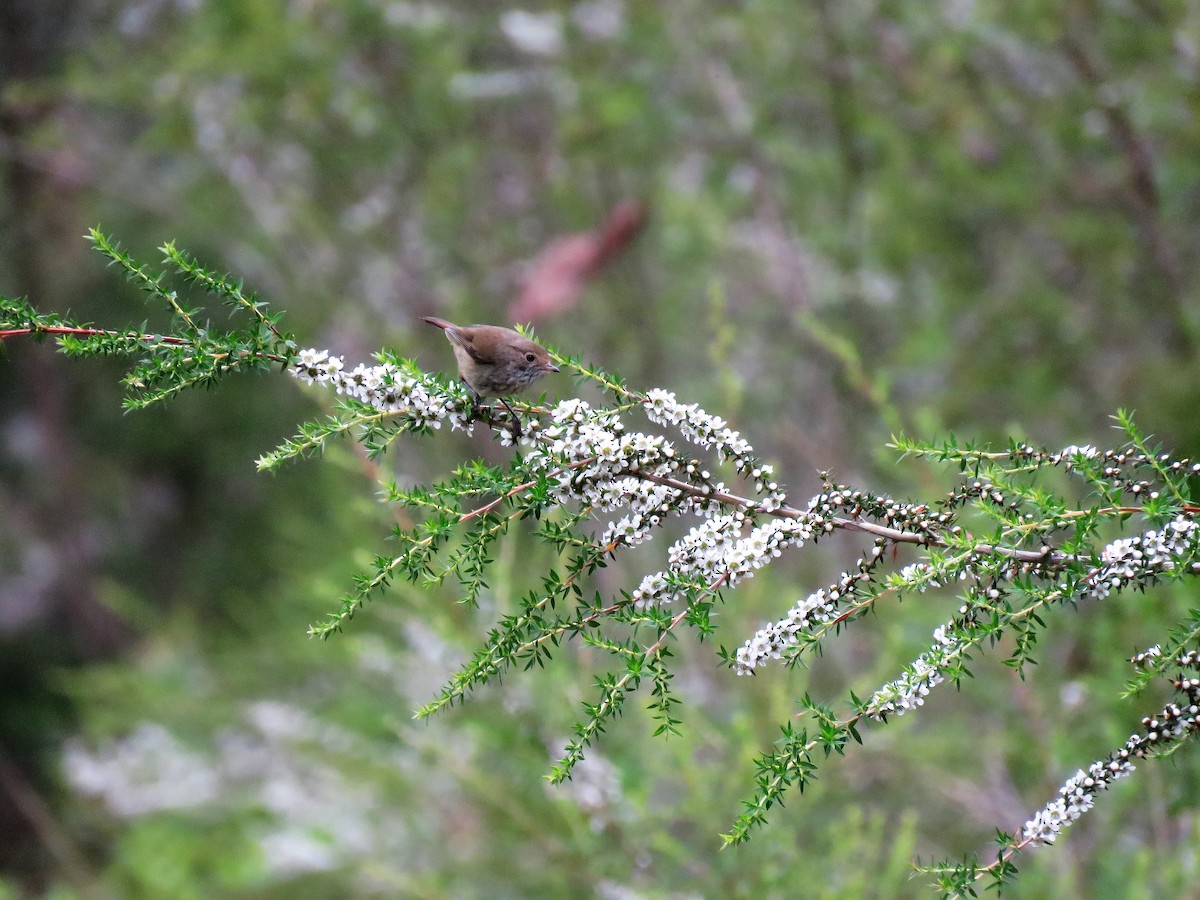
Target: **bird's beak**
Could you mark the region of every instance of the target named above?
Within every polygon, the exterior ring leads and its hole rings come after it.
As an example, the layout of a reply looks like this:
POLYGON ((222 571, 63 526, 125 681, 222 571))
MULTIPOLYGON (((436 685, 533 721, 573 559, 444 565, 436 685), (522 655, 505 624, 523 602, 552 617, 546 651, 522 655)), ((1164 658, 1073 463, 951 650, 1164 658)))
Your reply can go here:
POLYGON ((560 372, 560 369, 552 363, 546 363, 545 368, 548 372, 552 372, 556 373, 560 372))

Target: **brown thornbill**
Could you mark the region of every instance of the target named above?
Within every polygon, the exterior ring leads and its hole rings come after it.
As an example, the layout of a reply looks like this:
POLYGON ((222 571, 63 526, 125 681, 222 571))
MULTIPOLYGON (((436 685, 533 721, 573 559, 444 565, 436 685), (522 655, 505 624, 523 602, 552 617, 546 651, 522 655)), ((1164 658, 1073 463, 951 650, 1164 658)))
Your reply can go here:
POLYGON ((547 374, 559 371, 544 348, 512 329, 490 325, 459 326, 438 317, 423 317, 423 321, 442 329, 453 348, 461 377, 475 395, 477 401, 492 397, 498 398, 513 417, 515 435, 520 437, 521 429, 515 413, 502 398, 523 390, 547 374))

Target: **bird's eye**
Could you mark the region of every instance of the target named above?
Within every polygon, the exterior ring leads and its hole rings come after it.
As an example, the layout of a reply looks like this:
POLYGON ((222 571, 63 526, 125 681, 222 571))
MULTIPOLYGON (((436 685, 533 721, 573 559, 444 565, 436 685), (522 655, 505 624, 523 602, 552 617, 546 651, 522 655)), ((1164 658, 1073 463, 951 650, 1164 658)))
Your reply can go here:
POLYGON ((534 362, 536 357, 532 352, 528 352, 525 356, 527 362, 534 362))

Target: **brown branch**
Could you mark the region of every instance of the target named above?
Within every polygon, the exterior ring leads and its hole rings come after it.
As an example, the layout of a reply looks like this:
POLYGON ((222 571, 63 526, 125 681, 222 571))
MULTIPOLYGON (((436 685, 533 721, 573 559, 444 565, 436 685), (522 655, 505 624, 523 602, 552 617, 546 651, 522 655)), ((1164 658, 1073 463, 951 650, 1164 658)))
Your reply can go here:
MULTIPOLYGON (((858 518, 835 516, 827 520, 836 528, 865 533, 899 544, 910 544, 945 548, 949 542, 928 533, 905 531, 858 518)), ((756 506, 755 501, 730 492, 686 482, 672 477, 644 471, 630 471, 634 477, 671 488, 700 499, 715 500, 727 506, 750 509, 756 506)), ((974 553, 985 554, 995 553, 1023 563, 1044 563, 1059 565, 1071 559, 1066 555, 1055 551, 1048 544, 1035 551, 984 543, 972 548, 974 553)), ((511 497, 535 485, 537 481, 528 481, 513 488, 486 504, 460 516, 460 524, 492 510, 511 497)), ((1135 514, 1141 511, 1138 507, 1109 507, 1096 511, 1071 511, 1061 514, 1058 518, 1067 519, 1075 518, 1089 512, 1097 512, 1103 515, 1120 514, 1135 514)), ((789 506, 765 511, 770 515, 783 518, 800 518, 806 515, 805 511, 789 506)), ((594 456, 571 464, 566 468, 575 469, 595 462, 594 456)), ((1186 512, 1200 512, 1200 507, 1184 506, 1186 512)))
MULTIPOLYGON (((169 335, 150 334, 133 331, 125 332, 114 330, 75 326, 35 325, 35 326, 0 330, 0 341, 13 337, 42 334, 88 337, 130 338, 147 345, 196 346, 196 342, 192 339, 169 335)), ((268 353, 242 354, 278 363, 285 363, 289 361, 288 357, 268 353)), ((220 359, 230 356, 227 352, 211 354, 213 359, 220 359)))
POLYGON ((0 341, 12 337, 33 334, 55 334, 88 337, 100 336, 133 338, 148 343, 161 343, 186 346, 193 343, 190 339, 164 335, 140 334, 136 332, 122 332, 111 330, 82 327, 39 325, 39 326, 0 330, 0 341))
MULTIPOLYGON (((945 541, 924 533, 908 532, 865 520, 840 517, 832 517, 830 521, 834 527, 863 532, 895 542, 942 547, 948 546, 945 541)), ((692 485, 669 477, 640 472, 634 474, 641 478, 683 491, 697 497, 716 499, 727 504, 747 508, 754 505, 753 501, 730 493, 692 485)), ((1023 550, 981 543, 974 549, 980 553, 997 553, 1021 562, 1063 562, 1067 557, 1055 553, 1049 546, 1037 551, 1023 550)), ((784 507, 768 511, 770 515, 788 518, 799 518, 805 515, 804 511, 791 507, 784 507)))

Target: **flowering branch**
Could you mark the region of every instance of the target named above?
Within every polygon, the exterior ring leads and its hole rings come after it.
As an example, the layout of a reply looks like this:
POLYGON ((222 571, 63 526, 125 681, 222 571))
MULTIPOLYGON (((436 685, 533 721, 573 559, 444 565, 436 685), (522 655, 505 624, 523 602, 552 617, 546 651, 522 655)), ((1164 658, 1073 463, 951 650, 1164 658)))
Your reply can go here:
POLYGON ((0 297, 0 342, 27 335, 39 340, 51 335, 66 353, 77 356, 116 355, 141 359, 124 379, 126 408, 143 408, 192 387, 215 385, 221 378, 232 373, 285 367, 294 356, 295 342, 278 328, 282 314, 268 314, 266 305, 225 276, 208 271, 169 242, 160 248, 173 273, 230 307, 230 316, 248 319, 250 324, 243 330, 223 330, 200 318, 203 309, 184 306, 177 291, 166 287, 168 271, 154 272, 125 253, 118 243, 95 228, 88 235, 97 251, 125 273, 127 278, 171 313, 169 333, 152 333, 146 328, 100 329, 51 314, 41 314, 27 301, 0 297))
MULTIPOLYGON (((1021 851, 1031 847, 1050 845, 1073 823, 1094 806, 1096 799, 1116 781, 1133 774, 1135 767, 1132 761, 1169 755, 1200 730, 1200 653, 1192 649, 1177 656, 1168 656, 1157 645, 1129 660, 1142 672, 1162 674, 1163 666, 1172 666, 1181 671, 1168 678, 1176 694, 1175 701, 1167 703, 1157 714, 1141 719, 1142 731, 1131 736, 1121 747, 1071 776, 1058 791, 1058 795, 1026 822, 1019 834, 1000 833, 997 840, 999 850, 993 863, 982 866, 971 862, 952 866, 943 864, 922 868, 922 872, 936 876, 938 886, 945 896, 974 895, 974 882, 989 879, 997 889, 1012 881, 1017 871, 1011 861, 1021 851)), ((1192 641, 1200 633, 1200 629, 1192 628, 1192 641)))
MULTIPOLYGON (((973 654, 1011 634, 1015 648, 1009 662, 1019 670, 1029 663, 1041 629, 1040 611, 1188 574, 1197 566, 1196 506, 1186 502, 1187 478, 1200 471, 1200 464, 1171 459, 1148 447, 1126 416, 1118 417, 1130 438, 1128 447, 1104 452, 1074 445, 1056 453, 1024 444, 999 452, 921 445, 898 438, 895 445, 907 454, 958 464, 968 477, 936 505, 904 503, 826 480, 821 492, 802 507, 793 506, 746 442, 719 420, 661 390, 638 395, 621 387, 620 399, 639 401, 646 417, 728 462, 753 491, 744 497, 716 479, 698 460, 685 458, 668 438, 630 431, 614 410, 594 409, 579 399, 521 410, 536 419, 521 442, 528 454, 514 462, 506 481, 479 486, 493 495, 481 509, 491 513, 525 493, 538 498, 533 506, 518 504, 513 515, 541 515, 572 505, 585 516, 623 509, 627 513, 591 535, 581 531, 572 547, 584 550, 565 579, 552 572, 546 593, 531 594, 522 615, 508 619, 423 716, 459 699, 525 655, 541 663, 546 648, 576 635, 616 656, 647 660, 627 644, 591 638, 591 628, 620 624, 654 628, 654 652, 693 615, 704 637, 710 605, 774 558, 841 529, 873 535, 873 549, 830 585, 798 601, 784 618, 764 627, 735 653, 720 653, 738 674, 752 674, 775 658, 792 664, 885 598, 961 582, 967 586, 958 615, 935 631, 932 647, 866 700, 849 699, 855 714, 841 720, 821 710, 817 737, 786 725, 782 751, 759 759, 759 792, 725 840, 745 841, 788 787, 802 784, 816 765, 812 755, 819 746, 841 750, 866 721, 882 722, 920 707, 930 692, 946 680, 958 684, 973 654), (667 568, 645 577, 636 589, 609 602, 582 605, 578 617, 545 618, 543 612, 568 596, 588 567, 651 538, 668 516, 698 516, 699 523, 667 549, 667 568), (1079 477, 1102 501, 1076 508, 1028 483, 1045 469, 1079 477), (1167 526, 1112 541, 1097 552, 1090 540, 1136 513, 1167 526), (920 545, 927 557, 890 576, 880 575, 889 545, 920 545), (993 528, 980 537, 962 524, 968 510, 993 528)), ((637 665, 600 683, 603 696, 577 731, 579 741, 590 742, 640 680, 637 665)), ((422 407, 404 412, 436 427, 442 417, 463 428, 466 405, 437 406, 416 391, 417 374, 383 376, 422 407)), ((339 391, 353 389, 339 382, 340 360, 323 371, 301 373, 307 381, 332 381, 339 391)), ((565 777, 583 747, 574 741, 552 777, 565 777)), ((327 636, 348 620, 344 610, 314 633, 327 636)), ((424 554, 432 540, 425 536, 411 544, 424 554)), ((367 598, 360 592, 350 610, 367 598)))
MULTIPOLYGON (((579 398, 481 408, 467 388, 421 371, 414 362, 386 352, 351 368, 329 351, 298 348, 260 301, 167 244, 164 258, 188 284, 217 297, 248 325, 240 330, 215 330, 152 273, 95 231, 95 247, 171 313, 171 334, 98 329, 38 313, 24 301, 3 301, 0 339, 53 336, 68 353, 119 353, 140 359, 126 380, 128 406, 145 406, 236 371, 278 367, 303 383, 335 391, 336 409, 257 461, 264 471, 320 452, 332 438, 352 436, 375 458, 404 435, 431 436, 444 425, 470 433, 481 424, 516 453, 504 466, 471 463, 429 487, 388 485, 384 499, 417 513, 416 524, 392 529, 399 551, 378 557, 327 617, 309 628, 312 635, 329 639, 399 576, 420 585, 458 579, 464 603, 477 603, 499 539, 525 522, 554 554, 513 610, 499 620, 473 655, 417 715, 432 716, 516 666, 544 666, 562 641, 579 640, 610 661, 550 777, 565 780, 633 694, 645 687, 661 735, 680 732, 672 680, 672 644, 690 629, 701 642, 717 634, 712 612, 729 594, 775 560, 840 531, 870 537, 869 548, 825 586, 794 601, 734 650, 718 646, 717 656, 736 675, 759 675, 773 665, 800 666, 828 640, 886 601, 953 586, 960 600, 956 613, 934 631, 928 648, 863 700, 851 692, 843 715, 805 695, 776 748, 756 760, 755 792, 723 840, 736 845, 748 839, 793 787, 803 790, 825 758, 863 740, 863 732, 919 709, 933 690, 968 677, 973 656, 1009 642, 1008 666, 1023 674, 1053 612, 1200 573, 1200 527, 1191 487, 1200 465, 1152 447, 1124 412, 1116 416, 1127 442, 1110 450, 1075 445, 1057 451, 1018 442, 999 450, 893 439, 900 454, 958 469, 949 493, 929 503, 907 502, 839 483, 826 472, 817 495, 795 504, 746 440, 722 419, 659 388, 637 393, 616 376, 551 351, 558 366, 599 388, 610 404, 595 406, 579 398), (683 522, 655 572, 611 596, 585 591, 590 575, 659 535, 672 522, 683 522), (917 550, 920 558, 892 572, 888 568, 901 545, 917 550), (529 421, 513 429, 513 413, 529 421)), ((1197 679, 1172 676, 1180 700, 1143 721, 1145 732, 1080 773, 1017 836, 1002 834, 996 863, 981 867, 974 861, 928 868, 945 892, 970 893, 977 879, 1012 880, 1016 852, 1052 841, 1111 781, 1133 770, 1128 761, 1178 746, 1196 733, 1197 679)), ((1171 666, 1194 670, 1200 643, 1200 613, 1195 613, 1163 646, 1139 657, 1140 686, 1171 666)))

